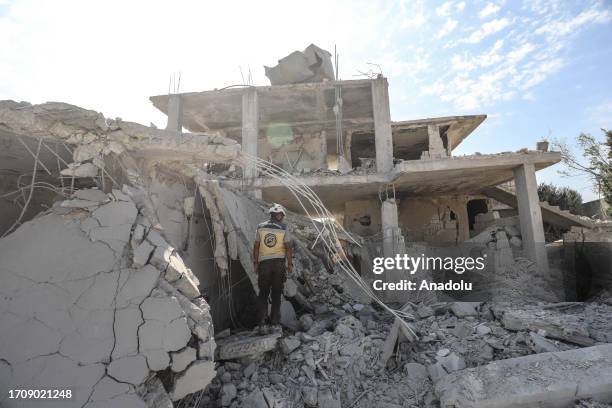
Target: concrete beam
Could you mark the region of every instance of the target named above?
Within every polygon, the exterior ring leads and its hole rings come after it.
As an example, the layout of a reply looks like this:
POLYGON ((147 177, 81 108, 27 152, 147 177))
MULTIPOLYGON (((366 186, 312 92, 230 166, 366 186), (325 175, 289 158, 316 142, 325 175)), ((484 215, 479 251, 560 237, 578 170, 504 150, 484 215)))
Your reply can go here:
POLYGON ((181 95, 174 94, 169 96, 168 102, 168 106, 167 123, 166 130, 178 132, 182 132, 183 124, 183 100, 181 95))
MULTIPOLYGON (((252 157, 258 157, 258 130, 259 126, 258 97, 257 92, 254 88, 250 87, 244 89, 242 96, 242 140, 241 144, 243 153, 252 157)), ((254 163, 246 163, 244 170, 244 179, 251 179, 257 177, 257 171, 254 163)))
POLYGON ((548 264, 542 218, 537 190, 537 183, 534 165, 525 163, 514 169, 514 176, 516 189, 517 203, 524 251, 526 256, 533 261, 537 263, 540 268, 548 268, 548 264))
POLYGON ((590 398, 604 402, 612 402, 612 343, 597 346, 560 352, 549 352, 496 361, 487 365, 456 371, 441 378, 435 385, 435 391, 440 399, 440 407, 445 408, 461 408, 465 407, 476 408, 564 407, 574 407, 574 400, 590 398))
POLYGON ((372 80, 372 101, 374 124, 377 172, 382 173, 386 173, 393 169, 393 148, 391 122, 389 105, 388 84, 387 79, 383 77, 372 80))

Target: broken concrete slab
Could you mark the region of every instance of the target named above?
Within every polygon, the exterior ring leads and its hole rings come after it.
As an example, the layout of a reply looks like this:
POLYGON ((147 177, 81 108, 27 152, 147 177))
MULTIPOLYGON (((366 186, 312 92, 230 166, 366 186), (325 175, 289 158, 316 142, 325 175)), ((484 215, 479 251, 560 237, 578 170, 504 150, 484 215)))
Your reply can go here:
POLYGON ((560 352, 542 353, 504 360, 495 361, 486 365, 459 371, 443 377, 435 384, 435 391, 439 398, 441 407, 471 408, 484 407, 508 408, 529 407, 553 407, 570 406, 576 399, 593 398, 604 401, 612 401, 612 343, 597 346, 560 352))
POLYGON ((478 308, 481 302, 455 302, 451 304, 450 309, 456 317, 463 318, 469 316, 477 316, 478 312, 477 308, 478 308))
POLYGON ((150 257, 154 249, 154 247, 150 243, 146 241, 142 241, 138 247, 134 250, 133 257, 133 263, 134 267, 138 268, 142 267, 147 264, 150 257))
POLYGON ((129 356, 114 360, 109 365, 107 371, 110 376, 118 381, 130 383, 136 385, 143 383, 149 373, 149 369, 147 365, 145 357, 141 355, 137 355, 135 356, 129 356))
POLYGON ((167 268, 174 250, 172 247, 165 245, 167 246, 160 246, 156 247, 149 261, 149 263, 157 268, 162 271, 166 271, 166 267, 167 268))
POLYGON ((549 337, 584 346, 591 346, 595 343, 584 326, 578 322, 565 317, 552 311, 542 310, 537 313, 527 310, 514 309, 505 311, 501 320, 505 328, 509 330, 529 330, 533 331, 544 330, 547 337, 549 337))
POLYGON ((102 191, 96 188, 89 189, 82 189, 78 190, 74 193, 73 197, 78 199, 97 202, 102 203, 108 200, 106 194, 102 191))
POLYGON ((181 293, 189 299, 193 299, 199 297, 201 294, 198 287, 199 282, 193 273, 189 269, 177 280, 172 282, 172 285, 178 289, 181 293))
POLYGON ((218 358, 221 360, 237 359, 243 357, 258 355, 274 349, 276 347, 278 339, 281 337, 281 333, 275 333, 264 336, 255 336, 220 339, 217 343, 218 358))
POLYGON ((300 341, 297 337, 293 336, 291 337, 286 337, 280 340, 279 343, 282 350, 284 354, 288 355, 289 354, 301 345, 300 341))
POLYGON ((101 226, 107 226, 105 227, 124 225, 128 223, 131 227, 135 220, 138 212, 134 204, 131 202, 111 202, 100 207, 93 212, 92 216, 97 219, 101 226))
POLYGON ((215 377, 216 371, 214 362, 210 361, 197 361, 189 366, 187 370, 177 376, 175 380, 173 388, 171 392, 171 399, 175 401, 179 400, 187 395, 199 390, 202 389, 202 384, 208 384, 215 377))
POLYGON ((172 361, 171 369, 175 372, 180 372, 184 370, 190 364, 197 359, 197 349, 190 347, 184 348, 186 349, 175 352, 170 353, 172 361))
POLYGON ((95 242, 99 241, 103 242, 116 252, 121 254, 129 240, 131 228, 131 224, 125 224, 109 227, 94 227, 89 232, 90 239, 95 242))
POLYGON ((538 334, 531 331, 527 340, 527 344, 533 349, 535 353, 550 352, 555 352, 559 351, 559 347, 554 344, 553 342, 538 334))

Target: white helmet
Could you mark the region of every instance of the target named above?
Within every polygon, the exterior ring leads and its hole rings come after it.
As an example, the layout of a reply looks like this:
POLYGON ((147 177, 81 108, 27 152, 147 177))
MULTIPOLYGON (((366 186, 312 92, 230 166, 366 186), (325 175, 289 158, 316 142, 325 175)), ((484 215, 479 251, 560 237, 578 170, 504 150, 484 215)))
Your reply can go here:
POLYGON ((286 213, 284 208, 282 205, 278 204, 275 203, 269 210, 269 213, 281 213, 286 216, 286 213))

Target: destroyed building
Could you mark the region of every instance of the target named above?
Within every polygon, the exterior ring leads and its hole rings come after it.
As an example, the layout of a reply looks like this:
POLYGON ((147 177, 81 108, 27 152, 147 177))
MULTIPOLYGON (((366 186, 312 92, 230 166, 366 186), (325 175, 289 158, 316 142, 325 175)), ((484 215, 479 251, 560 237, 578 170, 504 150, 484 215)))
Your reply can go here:
MULTIPOLYGON (((267 71, 273 85, 234 87, 207 91, 151 96, 154 106, 169 116, 165 130, 143 126, 63 103, 32 104, 0 100, 1 179, 0 304, 0 402, 8 407, 27 406, 32 401, 8 398, 12 388, 70 388, 74 396, 65 406, 94 407, 278 407, 533 406, 554 392, 551 406, 586 406, 612 400, 611 259, 612 226, 537 201, 536 172, 560 161, 559 153, 540 150, 454 156, 454 149, 487 118, 481 115, 391 121, 387 79, 383 77, 346 81, 336 79, 326 51, 314 46, 292 54, 267 71), (462 246, 491 254, 490 299, 464 303, 434 293, 413 295, 395 291, 372 292, 372 257, 442 250, 462 246), (265 219, 268 202, 291 209, 287 222, 295 238, 295 272, 285 285, 282 307, 283 335, 254 336, 252 302, 258 287, 251 254, 256 225, 265 219), (546 245, 542 220, 567 228, 565 242, 546 245), (583 242, 592 242, 599 250, 585 251, 583 242), (509 294, 495 290, 507 286, 509 294)), ((386 280, 399 278, 401 271, 386 271, 386 280)))

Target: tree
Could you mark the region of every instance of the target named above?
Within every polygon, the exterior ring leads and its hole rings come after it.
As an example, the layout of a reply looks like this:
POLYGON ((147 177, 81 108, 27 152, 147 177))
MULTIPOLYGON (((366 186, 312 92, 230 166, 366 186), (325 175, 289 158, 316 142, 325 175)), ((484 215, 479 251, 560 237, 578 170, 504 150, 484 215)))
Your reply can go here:
MULTIPOLYGON (((592 181, 596 191, 601 195, 609 206, 612 206, 612 130, 601 129, 605 135, 605 141, 601 142, 591 135, 582 133, 578 136, 577 140, 578 146, 582 152, 582 159, 576 156, 572 150, 566 143, 558 142, 554 142, 554 147, 561 153, 562 161, 568 169, 560 172, 560 173, 567 176, 581 175, 587 175, 592 181)), ((612 217, 612 207, 610 207, 609 213, 612 217)))
POLYGON ((574 190, 568 187, 558 187, 552 184, 546 183, 540 183, 538 187, 538 195, 540 201, 547 201, 550 205, 559 206, 561 210, 568 210, 574 214, 580 214, 582 202, 581 194, 574 190))
MULTIPOLYGON (((580 214, 582 199, 580 193, 568 187, 558 187, 552 184, 546 183, 540 183, 538 186, 538 195, 540 201, 547 201, 550 205, 557 206, 562 210, 568 210, 574 214, 580 214)), ((564 233, 568 231, 568 229, 549 224, 544 222, 545 237, 547 242, 551 242, 562 238, 564 233)))

